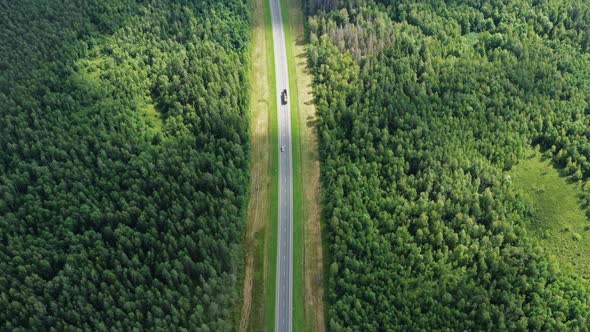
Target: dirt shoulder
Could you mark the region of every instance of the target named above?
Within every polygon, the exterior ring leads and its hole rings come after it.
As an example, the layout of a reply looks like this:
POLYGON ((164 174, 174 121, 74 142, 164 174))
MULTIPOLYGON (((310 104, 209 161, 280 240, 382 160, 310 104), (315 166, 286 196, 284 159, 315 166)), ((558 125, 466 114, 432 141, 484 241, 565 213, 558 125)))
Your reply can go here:
POLYGON ((265 15, 265 0, 253 0, 253 14, 251 88, 250 102, 251 108, 251 135, 252 151, 250 195, 247 214, 247 226, 245 244, 245 265, 243 295, 243 301, 241 310, 240 331, 263 331, 267 320, 268 311, 266 300, 271 282, 269 277, 274 278, 274 274, 270 273, 269 259, 274 256, 269 254, 272 246, 268 243, 274 238, 271 233, 272 175, 273 157, 272 148, 273 144, 272 135, 272 113, 274 109, 273 99, 271 93, 272 75, 272 54, 268 54, 268 49, 272 50, 268 37, 268 30, 269 24, 265 15))
POLYGON ((301 151, 300 162, 303 182, 302 189, 303 248, 304 311, 305 331, 325 331, 324 308, 323 253, 320 218, 321 214, 320 205, 320 168, 318 146, 318 137, 316 127, 316 113, 312 91, 312 78, 307 62, 307 50, 305 45, 303 8, 300 0, 289 0, 288 9, 291 39, 287 41, 294 50, 295 59, 295 76, 296 86, 290 88, 298 95, 297 104, 299 135, 301 151))

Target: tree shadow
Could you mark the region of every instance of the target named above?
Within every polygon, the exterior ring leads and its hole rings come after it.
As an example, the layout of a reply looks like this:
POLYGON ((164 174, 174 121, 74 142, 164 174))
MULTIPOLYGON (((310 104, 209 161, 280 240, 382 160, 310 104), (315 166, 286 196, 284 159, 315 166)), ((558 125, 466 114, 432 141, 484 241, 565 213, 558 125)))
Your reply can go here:
POLYGON ((316 127, 317 123, 317 119, 311 116, 308 116, 307 119, 306 124, 308 128, 312 128, 316 127))

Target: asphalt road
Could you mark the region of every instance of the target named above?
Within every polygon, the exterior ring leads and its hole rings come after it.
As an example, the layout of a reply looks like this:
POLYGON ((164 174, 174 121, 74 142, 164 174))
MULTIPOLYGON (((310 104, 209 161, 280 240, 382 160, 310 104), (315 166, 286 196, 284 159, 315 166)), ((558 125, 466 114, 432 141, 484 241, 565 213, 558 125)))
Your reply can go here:
POLYGON ((276 96, 278 105, 279 165, 279 211, 277 267, 275 315, 275 331, 286 332, 292 332, 292 254, 293 250, 292 245, 293 236, 292 231, 293 212, 292 185, 292 160, 291 123, 289 103, 283 105, 281 99, 281 92, 285 89, 289 92, 289 85, 287 61, 283 21, 281 13, 280 0, 270 0, 273 33, 276 82, 276 96), (283 146, 285 151, 280 151, 283 146))

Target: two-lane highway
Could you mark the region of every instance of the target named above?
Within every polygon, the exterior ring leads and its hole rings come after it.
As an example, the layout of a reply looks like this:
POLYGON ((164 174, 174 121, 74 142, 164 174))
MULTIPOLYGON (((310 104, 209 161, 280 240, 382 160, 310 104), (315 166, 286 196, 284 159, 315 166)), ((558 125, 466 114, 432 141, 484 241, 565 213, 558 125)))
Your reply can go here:
POLYGON ((277 267, 276 286, 275 331, 279 332, 291 332, 292 328, 292 241, 293 237, 292 230, 293 213, 292 184, 292 156, 291 121, 289 103, 284 104, 280 94, 285 89, 289 92, 289 83, 284 31, 280 0, 270 0, 274 46, 275 69, 276 79, 276 93, 278 106, 279 164, 279 206, 277 267))

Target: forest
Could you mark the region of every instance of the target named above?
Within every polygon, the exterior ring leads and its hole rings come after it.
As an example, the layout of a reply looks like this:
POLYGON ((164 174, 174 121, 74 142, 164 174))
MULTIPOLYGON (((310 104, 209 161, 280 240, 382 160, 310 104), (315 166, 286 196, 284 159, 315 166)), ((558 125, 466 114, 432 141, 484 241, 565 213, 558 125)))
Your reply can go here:
MULTIPOLYGON (((329 331, 586 331, 590 325, 590 289, 586 276, 566 272, 528 234, 525 227, 531 220, 531 210, 506 173, 537 144, 572 181, 586 181, 590 175, 590 3, 584 0, 368 0, 307 0, 306 5, 309 48, 308 56, 314 79, 313 87, 319 120, 323 216, 327 234, 327 317, 329 331)), ((583 207, 589 209, 590 192, 583 191, 583 207)))
POLYGON ((23 1, 0 1, 0 208, 0 330, 87 330, 96 331, 167 330, 171 328, 211 331, 235 330, 240 299, 243 258, 242 243, 249 176, 249 121, 250 3, 242 0, 116 0, 61 1, 27 0, 23 1))

